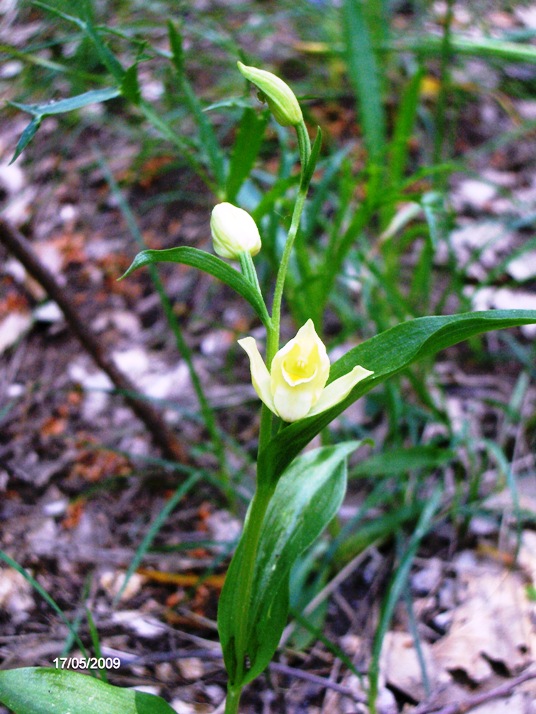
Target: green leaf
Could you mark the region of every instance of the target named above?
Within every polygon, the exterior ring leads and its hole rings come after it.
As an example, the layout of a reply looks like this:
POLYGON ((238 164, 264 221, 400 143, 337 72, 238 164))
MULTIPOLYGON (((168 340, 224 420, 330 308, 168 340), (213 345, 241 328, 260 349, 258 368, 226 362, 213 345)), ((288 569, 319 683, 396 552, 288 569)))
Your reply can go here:
POLYGON ((0 671, 0 702, 12 709, 15 714, 99 714, 174 714, 174 710, 161 698, 153 695, 129 689, 125 689, 107 684, 100 680, 73 671, 50 668, 22 668, 0 671))
POLYGON ((182 76, 184 72, 184 53, 182 39, 181 35, 171 20, 168 20, 167 27, 168 25, 168 32, 171 50, 172 52, 172 61, 179 76, 182 76))
POLYGON ((104 88, 106 89, 93 90, 65 99, 44 104, 25 104, 14 102, 8 102, 13 106, 33 115, 34 117, 30 123, 24 130, 18 142, 12 159, 10 163, 14 162, 31 141, 39 128, 43 118, 49 115, 59 114, 75 110, 94 103, 105 102, 120 95, 120 90, 116 88, 104 88))
POLYGON ((44 117, 50 115, 63 113, 75 110, 91 104, 103 102, 119 96, 120 90, 113 87, 87 91, 79 95, 56 101, 42 104, 26 104, 14 102, 10 102, 10 104, 37 117, 44 117))
POLYGON ((265 128, 268 120, 268 113, 259 113, 250 107, 247 107, 242 114, 233 148, 228 171, 226 187, 226 193, 227 201, 233 203, 244 181, 249 175, 257 158, 262 142, 265 128))
POLYGON ((123 67, 115 55, 103 41, 101 37, 101 31, 94 26, 92 17, 93 11, 93 4, 87 0, 84 0, 83 7, 83 13, 84 17, 83 26, 83 30, 87 36, 92 42, 102 63, 114 78, 117 84, 120 85, 123 79, 125 71, 123 67))
MULTIPOLYGON (((507 37, 471 37, 453 33, 450 40, 451 49, 453 53, 477 57, 486 57, 509 62, 523 62, 536 64, 536 46, 527 43, 508 41, 507 37)), ((442 48, 442 35, 435 36, 430 33, 422 33, 417 36, 406 37, 387 44, 386 48, 402 52, 414 52, 420 55, 433 56, 441 54, 442 48)))
POLYGON ((184 61, 182 43, 182 39, 178 31, 172 22, 168 22, 168 31, 170 43, 172 50, 172 60, 177 72, 177 76, 182 94, 182 98, 190 111, 198 129, 200 144, 206 155, 207 160, 217 184, 219 190, 223 190, 225 182, 225 167, 224 156, 213 128, 206 116, 194 90, 184 70, 184 61))
POLYGON ((35 116, 23 131, 18 142, 13 156, 10 162, 11 165, 29 144, 37 132, 40 126, 42 120, 42 116, 35 116))
POLYGON ((197 268, 217 278, 233 289, 250 303, 265 326, 269 327, 270 319, 263 298, 259 291, 236 270, 219 258, 213 255, 195 248, 183 246, 161 250, 145 250, 137 254, 133 262, 121 279, 125 278, 138 268, 151 264, 162 262, 170 262, 182 264, 197 268))
POLYGON ((402 95, 395 123, 390 149, 390 158, 388 174, 391 185, 396 188, 401 182, 407 168, 409 153, 409 143, 414 131, 419 103, 422 78, 424 73, 422 69, 418 69, 412 76, 402 95))
POLYGON ((363 0, 344 0, 342 8, 343 29, 346 59, 348 67, 349 78, 359 102, 359 109, 365 142, 368 151, 372 162, 378 163, 382 156, 386 142, 385 116, 382 101, 382 95, 379 69, 371 39, 371 29, 374 33, 374 26, 369 27, 367 21, 371 19, 365 9, 363 0))
POLYGON ((425 468, 429 470, 441 466, 455 458, 456 454, 455 450, 430 444, 394 449, 373 455, 359 462, 351 471, 350 478, 362 477, 393 476, 401 476, 409 471, 425 468))
POLYGON ((418 318, 398 325, 358 345, 332 365, 329 378, 330 382, 351 371, 354 366, 360 365, 375 372, 372 376, 359 383, 345 400, 323 413, 290 424, 276 435, 259 455, 258 469, 268 481, 277 477, 300 451, 325 427, 351 404, 374 387, 407 368, 415 362, 474 336, 494 330, 536 323, 536 310, 493 310, 455 315, 418 318))
POLYGON ((334 446, 321 448, 304 454, 292 463, 278 482, 264 518, 256 559, 251 596, 247 614, 247 641, 244 652, 236 650, 237 634, 243 612, 237 608, 236 595, 238 583, 242 577, 245 542, 248 537, 247 525, 229 569, 221 596, 218 613, 218 627, 228 674, 233 685, 244 685, 259 675, 269 663, 278 645, 288 616, 290 570, 302 552, 315 541, 336 513, 343 499, 346 488, 346 457, 359 446, 360 442, 348 442, 334 446), (236 681, 238 661, 247 661, 242 681, 236 681))
POLYGON ((138 77, 138 67, 136 62, 125 71, 121 84, 121 93, 123 97, 137 106, 142 98, 138 77))

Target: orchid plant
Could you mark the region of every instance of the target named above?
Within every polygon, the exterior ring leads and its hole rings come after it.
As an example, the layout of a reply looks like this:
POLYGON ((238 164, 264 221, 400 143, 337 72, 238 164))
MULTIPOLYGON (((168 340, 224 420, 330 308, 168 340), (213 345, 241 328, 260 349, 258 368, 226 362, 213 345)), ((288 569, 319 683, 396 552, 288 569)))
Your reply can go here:
MULTIPOLYGON (((317 539, 338 511, 346 492, 347 458, 361 445, 357 440, 300 452, 348 406, 378 384, 408 368, 413 363, 448 346, 486 331, 536 322, 536 310, 492 311, 420 318, 402 323, 352 348, 333 364, 312 320, 308 319, 291 340, 280 348, 281 311, 286 276, 304 205, 321 147, 320 128, 312 145, 298 100, 288 85, 273 74, 238 62, 239 72, 256 87, 259 97, 266 102, 275 121, 296 131, 301 171, 290 226, 281 254, 269 311, 259 284, 253 259, 262 249, 261 235, 252 217, 243 208, 221 201, 212 211, 211 229, 215 254, 184 246, 163 250, 145 250, 138 254, 124 277, 142 266, 159 262, 176 262, 201 269, 230 286, 252 306, 267 332, 264 360, 254 337, 245 336, 238 341, 249 359, 253 387, 262 402, 258 442, 256 489, 246 515, 243 531, 228 570, 218 609, 218 628, 228 680, 225 714, 238 713, 243 688, 265 670, 276 652, 288 616, 290 571, 302 553, 317 539), (240 270, 228 264, 227 260, 238 263, 240 270)), ((67 710, 73 714, 166 714, 173 710, 161 698, 112 686, 104 682, 67 670, 33 668, 0 671, 0 700, 19 714, 47 714, 67 710)), ((369 710, 375 712, 375 690, 370 688, 369 710)))
MULTIPOLYGON (((249 213, 226 202, 218 204, 212 211, 211 228, 214 250, 220 256, 240 263, 240 272, 194 249, 180 247, 162 251, 142 251, 126 273, 149 263, 167 260, 196 266, 225 281, 251 303, 267 330, 264 361, 255 339, 249 335, 237 341, 249 357, 252 384, 262 403, 258 449, 256 490, 246 516, 243 532, 228 571, 218 609, 218 627, 228 679, 225 714, 238 712, 242 689, 265 669, 275 653, 288 617, 290 570, 304 550, 322 533, 341 505, 346 487, 346 458, 359 447, 359 442, 346 442, 300 454, 304 446, 348 406, 374 386, 420 358, 483 331, 536 321, 536 311, 490 312, 418 319, 397 326, 355 347, 333 365, 311 318, 300 328, 294 338, 280 348, 281 309, 285 280, 305 201, 321 147, 320 127, 312 146, 298 100, 289 86, 273 73, 238 63, 239 72, 256 87, 260 99, 266 102, 275 120, 282 126, 295 128, 300 160, 300 179, 289 230, 282 250, 269 314, 252 259, 263 248, 259 230, 249 213)), ((375 700, 371 695, 370 710, 375 712, 375 700)))

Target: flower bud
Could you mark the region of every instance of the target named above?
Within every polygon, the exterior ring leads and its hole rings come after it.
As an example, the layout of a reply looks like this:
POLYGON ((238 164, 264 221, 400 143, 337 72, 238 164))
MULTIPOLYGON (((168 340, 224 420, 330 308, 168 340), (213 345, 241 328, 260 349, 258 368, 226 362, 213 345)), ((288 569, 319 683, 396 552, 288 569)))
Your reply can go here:
POLYGON ((302 111, 295 95, 288 85, 277 76, 267 71, 244 65, 243 63, 237 62, 240 73, 258 88, 261 100, 266 101, 274 117, 279 124, 283 126, 291 126, 299 124, 303 121, 302 111))
POLYGON ((227 202, 223 202, 213 208, 210 225, 215 252, 222 257, 234 260, 238 259, 241 253, 249 253, 253 256, 261 250, 261 240, 258 229, 253 219, 246 211, 227 202))

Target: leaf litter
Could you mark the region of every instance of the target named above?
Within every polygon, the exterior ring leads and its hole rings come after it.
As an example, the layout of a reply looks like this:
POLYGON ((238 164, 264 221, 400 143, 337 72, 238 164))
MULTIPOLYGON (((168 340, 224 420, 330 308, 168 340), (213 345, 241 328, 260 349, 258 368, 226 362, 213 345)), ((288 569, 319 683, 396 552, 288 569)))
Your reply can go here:
MULTIPOLYGON (((62 321, 39 318, 37 305, 44 296, 20 270, 10 269, 2 252, 0 310, 0 392, 9 399, 0 437, 0 519, 9 526, 0 533, 0 546, 15 557, 45 587, 73 619, 90 571, 88 602, 97 619, 104 649, 142 657, 148 640, 153 654, 191 655, 180 663, 138 664, 121 682, 127 686, 139 681, 172 694, 177 712, 214 711, 223 696, 220 662, 194 654, 214 650, 213 622, 218 589, 208 585, 205 591, 133 577, 116 613, 110 605, 137 545, 177 482, 168 472, 156 470, 145 479, 135 477, 152 451, 147 437, 112 393, 103 372, 95 372, 70 338, 62 321), (104 443, 132 456, 112 463, 87 456, 104 443), (5 287, 25 299, 13 309, 4 303, 5 287), (89 482, 97 489, 91 499, 80 498, 89 482), (79 402, 68 395, 83 394, 79 402), (106 488, 119 483, 117 492, 106 488)), ((420 627, 418 648, 402 611, 385 639, 382 654, 379 710, 383 713, 415 710, 423 702, 443 707, 510 680, 535 662, 535 630, 536 544, 532 530, 522 532, 517 562, 515 541, 503 549, 495 548, 511 525, 513 509, 510 491, 504 490, 487 504, 508 514, 500 532, 493 523, 474 538, 474 546, 452 556, 443 549, 428 558, 421 556, 414 569, 411 585, 420 627)), ((34 233, 36 247, 59 279, 76 285, 82 314, 114 348, 147 391, 152 385, 155 397, 195 407, 192 391, 170 343, 162 344, 163 322, 150 299, 142 276, 128 286, 107 280, 110 247, 120 255, 132 252, 116 208, 102 196, 103 178, 97 172, 80 184, 72 165, 64 172, 49 157, 51 132, 36 141, 35 163, 1 173, 11 222, 34 233), (55 170, 59 186, 54 196, 46 186, 55 170)), ((523 249, 526 234, 509 224, 536 207, 533 156, 530 142, 521 142, 515 152, 497 150, 492 158, 493 167, 474 165, 478 178, 454 178, 452 197, 461 217, 451 239, 460 267, 475 282, 483 281, 512 251, 521 250, 519 257, 505 263, 505 274, 528 284, 523 289, 497 284, 466 287, 475 308, 529 306, 535 298, 530 281, 534 278, 534 253, 523 249)), ((65 642, 66 628, 50 621, 50 615, 20 572, 0 566, 0 654, 3 666, 49 664, 65 642)), ((225 551, 227 536, 236 532, 236 521, 213 506, 203 518, 199 513, 213 494, 207 489, 189 496, 169 522, 143 564, 158 572, 203 576, 206 562, 225 551), (190 542, 192 551, 165 553, 166 546, 190 542)), ((237 427, 246 440, 254 437, 240 392, 218 381, 235 334, 249 329, 248 320, 229 303, 214 315, 192 318, 189 337, 210 390, 223 405, 235 403, 237 427)), ((272 672, 273 682, 294 688, 296 701, 313 701, 307 712, 366 711, 360 679, 349 673, 338 678, 356 696, 354 701, 333 691, 321 710, 317 685, 272 672)), ((196 245, 204 241, 203 210, 167 215, 160 209, 147 214, 145 230, 157 243, 168 228, 196 245)), ((532 714, 536 693, 534 681, 525 682, 512 694, 470 709, 481 714, 532 714)), ((209 282, 168 272, 177 311, 190 317, 193 293, 208 305, 209 282)), ((336 639, 352 610, 359 610, 360 587, 331 603, 330 636, 336 639)), ((502 117, 497 108, 483 102, 477 123, 461 129, 493 135, 493 122, 502 117)), ((305 662, 304 668, 336 675, 335 660, 324 651, 305 662)), ((260 684, 245 702, 251 712, 270 705, 271 689, 260 684)), ((370 586, 386 557, 380 551, 369 559, 362 579, 370 586)), ((200 444, 198 429, 173 410, 184 440, 200 444)), ((514 104, 521 117, 534 120, 536 102, 521 99, 514 104)), ((516 19, 530 28, 534 23, 530 7, 513 9, 516 19)), ((358 660, 370 643, 365 634, 347 650, 358 660)), ((0 125, 3 142, 12 147, 13 126, 4 121, 0 125)), ((458 26, 471 26, 470 11, 457 5, 458 26)), ((124 144, 118 160, 130 168, 133 147, 124 144)), ((464 419, 466 402, 456 393, 453 408, 464 419)), ((521 492, 522 507, 534 514, 535 502, 521 492)), ((512 28, 512 14, 506 13, 495 20, 512 28)), ((466 386, 468 404, 475 398, 475 384, 466 386)), ((352 627, 340 639, 349 644, 352 627)), ((87 155, 73 160, 88 163, 87 155)))

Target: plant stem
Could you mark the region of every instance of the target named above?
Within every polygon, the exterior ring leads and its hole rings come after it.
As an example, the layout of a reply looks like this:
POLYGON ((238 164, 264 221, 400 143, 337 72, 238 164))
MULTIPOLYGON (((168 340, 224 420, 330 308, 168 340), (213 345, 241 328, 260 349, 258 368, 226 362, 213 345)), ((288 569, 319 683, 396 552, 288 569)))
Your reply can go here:
POLYGON ((237 714, 239 710, 239 703, 242 690, 242 687, 238 688, 228 688, 227 693, 225 705, 225 710, 224 714, 237 714))
MULTIPOLYGON (((256 490, 250 505, 241 540, 243 547, 241 567, 241 577, 236 594, 237 625, 236 629, 235 650, 237 658, 236 682, 241 683, 247 674, 246 663, 252 591, 259 543, 266 513, 277 483, 274 479, 267 480, 258 471, 256 490)), ((300 185, 293 212, 292 218, 276 280, 271 319, 267 329, 266 362, 268 370, 279 347, 281 305, 286 275, 292 250, 299 226, 308 188, 308 182, 305 178, 311 153, 310 139, 304 121, 296 126, 301 166, 301 176, 300 185)), ((263 405, 261 416, 258 453, 264 449, 272 437, 273 415, 269 409, 263 405)), ((228 685, 225 714, 237 714, 243 684, 228 685)), ((256 271, 250 254, 242 254, 240 258, 241 269, 246 278, 259 288, 256 271)))
POLYGON ((253 261, 252 255, 247 250, 239 254, 239 260, 242 273, 247 280, 251 283, 258 293, 262 295, 257 273, 253 261))
POLYGON ((304 122, 296 126, 301 164, 301 181, 292 216, 291 223, 277 275, 272 308, 272 322, 274 334, 278 336, 273 355, 267 350, 267 364, 269 368, 274 355, 278 348, 278 343, 280 327, 281 304, 285 280, 294 242, 299 228, 301 216, 307 195, 308 185, 303 180, 311 152, 310 140, 304 122))

